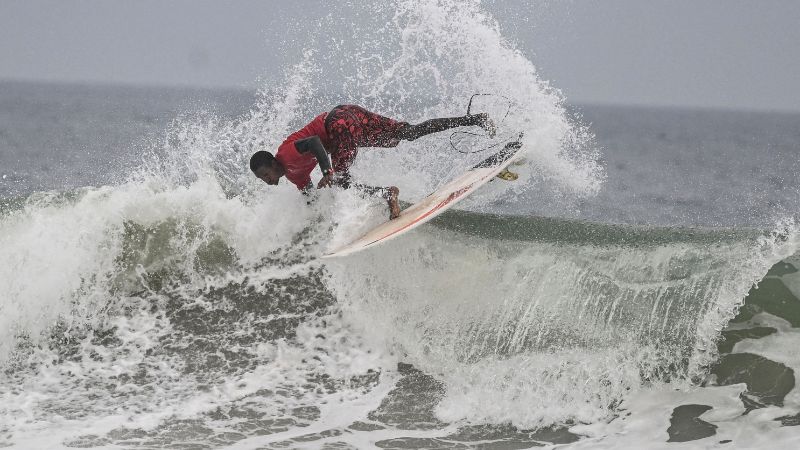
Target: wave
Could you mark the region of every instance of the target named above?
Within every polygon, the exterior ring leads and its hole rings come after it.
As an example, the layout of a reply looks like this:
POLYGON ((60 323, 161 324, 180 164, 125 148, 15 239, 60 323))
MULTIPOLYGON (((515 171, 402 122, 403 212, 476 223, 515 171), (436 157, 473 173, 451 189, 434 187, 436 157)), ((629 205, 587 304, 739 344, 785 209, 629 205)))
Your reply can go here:
POLYGON ((771 236, 749 230, 695 231, 676 229, 639 229, 620 226, 538 218, 505 217, 457 211, 443 217, 437 224, 409 238, 328 266, 331 290, 359 322, 371 324, 364 332, 371 338, 397 347, 416 367, 444 378, 448 394, 439 407, 439 413, 450 420, 495 421, 502 418, 527 427, 570 421, 593 422, 604 418, 616 400, 643 386, 667 382, 690 384, 703 377, 716 355, 715 343, 723 327, 735 314, 752 285, 758 282, 773 264, 796 251, 796 231, 771 236), (470 226, 470 234, 453 234, 451 230, 463 231, 470 226))
MULTIPOLYGON (((5 368, 0 389, 5 415, 0 430, 33 438, 41 424, 51 424, 57 415, 70 439, 79 434, 98 445, 130 439, 126 430, 140 430, 136 438, 152 444, 178 426, 192 442, 192 421, 248 422, 236 432, 251 437, 327 420, 344 428, 329 405, 346 405, 360 421, 377 408, 398 379, 397 362, 408 362, 436 379, 436 420, 469 424, 508 423, 524 428, 607 419, 630 393, 667 382, 691 384, 704 375, 716 355, 715 342, 753 284, 762 279, 772 265, 796 252, 798 234, 793 223, 779 224, 771 234, 749 229, 701 230, 623 226, 544 217, 507 216, 481 213, 488 204, 512 201, 526 191, 540 190, 545 213, 567 210, 599 190, 605 175, 588 129, 568 118, 560 94, 538 78, 535 66, 501 35, 498 24, 474 1, 409 0, 364 7, 386 26, 353 23, 362 39, 344 52, 334 46, 347 36, 320 36, 287 73, 284 89, 263 89, 249 113, 230 122, 207 116, 180 116, 169 129, 166 147, 147 154, 138 170, 120 184, 4 201, 0 218, 0 362, 5 368), (320 192, 313 206, 290 185, 266 188, 249 174, 246 162, 254 148, 275 148, 286 134, 316 112, 340 103, 331 86, 330 71, 344 78, 351 99, 385 114, 412 120, 460 113, 470 93, 490 91, 515 99, 507 127, 525 133, 526 165, 517 184, 492 183, 472 197, 467 211, 450 211, 428 225, 375 249, 322 265, 316 257, 383 219, 385 205, 336 189, 320 192), (285 423, 262 424, 264 416, 285 418, 285 423)), ((388 152, 364 151, 353 172, 366 183, 399 185, 408 200, 415 200, 475 162, 453 158, 445 137, 435 137, 388 152)))
MULTIPOLYGON (((444 381, 447 394, 436 407, 443 420, 499 423, 507 420, 526 427, 571 421, 592 422, 607 416, 622 397, 653 383, 697 381, 716 357, 715 342, 753 284, 758 282, 772 265, 797 251, 796 236, 791 224, 772 234, 750 229, 701 230, 614 225, 553 218, 511 216, 451 210, 426 227, 376 249, 322 266, 316 258, 338 240, 350 238, 383 217, 383 206, 346 191, 331 191, 314 207, 289 188, 269 195, 269 202, 224 195, 219 185, 209 179, 185 187, 131 183, 113 188, 85 189, 65 194, 33 195, 22 208, 4 214, 0 242, 10 263, 3 266, 4 355, 24 356, 27 345, 46 345, 54 330, 100 327, 125 310, 124 303, 164 297, 211 312, 219 307, 221 292, 235 310, 248 303, 248 289, 269 290, 273 316, 294 316, 292 328, 330 309, 341 310, 341 325, 381 354, 387 351, 444 381), (294 220, 271 221, 276 205, 294 211, 294 220), (299 315, 295 305, 312 305, 324 298, 336 298, 336 304, 323 302, 299 315), (534 399, 542 408, 526 408, 534 399), (346 210, 355 217, 340 216, 346 210)), ((176 316, 163 325, 163 334, 188 325, 176 316)))

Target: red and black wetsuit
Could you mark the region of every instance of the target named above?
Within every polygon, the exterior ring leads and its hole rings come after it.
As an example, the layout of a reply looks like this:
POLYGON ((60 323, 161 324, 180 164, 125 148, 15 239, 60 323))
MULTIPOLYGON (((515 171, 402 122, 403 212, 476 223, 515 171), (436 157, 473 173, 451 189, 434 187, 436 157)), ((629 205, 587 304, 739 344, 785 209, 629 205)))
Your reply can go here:
POLYGON ((331 157, 333 169, 338 175, 336 183, 344 187, 349 187, 350 183, 348 172, 356 157, 359 147, 396 147, 401 140, 413 140, 421 136, 459 126, 481 125, 482 116, 470 115, 460 117, 431 119, 416 125, 398 121, 369 111, 359 105, 339 105, 327 113, 320 114, 304 127, 291 135, 280 145, 275 157, 284 166, 286 178, 301 190, 308 188, 311 183, 310 174, 318 163, 327 165, 327 154, 331 157), (319 142, 312 138, 319 137, 319 142))

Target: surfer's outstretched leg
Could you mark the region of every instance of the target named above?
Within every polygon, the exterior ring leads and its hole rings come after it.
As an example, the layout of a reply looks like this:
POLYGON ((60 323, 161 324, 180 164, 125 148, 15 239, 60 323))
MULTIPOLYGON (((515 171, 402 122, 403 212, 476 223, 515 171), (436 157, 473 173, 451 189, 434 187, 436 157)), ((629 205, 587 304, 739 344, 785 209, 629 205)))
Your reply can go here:
POLYGON ((352 163, 360 147, 395 147, 403 140, 412 141, 429 134, 464 126, 479 126, 486 130, 489 137, 495 137, 496 126, 487 113, 472 114, 456 117, 430 119, 418 124, 403 122, 377 114, 357 105, 339 105, 330 111, 325 118, 325 128, 333 148, 329 149, 331 154, 335 171, 341 173, 347 170, 352 163))
POLYGON ((431 119, 418 124, 409 124, 401 128, 398 132, 398 139, 412 141, 426 135, 447 130, 452 128, 464 126, 479 126, 484 128, 492 138, 495 132, 495 125, 486 113, 479 113, 481 114, 468 115, 457 117, 431 119))

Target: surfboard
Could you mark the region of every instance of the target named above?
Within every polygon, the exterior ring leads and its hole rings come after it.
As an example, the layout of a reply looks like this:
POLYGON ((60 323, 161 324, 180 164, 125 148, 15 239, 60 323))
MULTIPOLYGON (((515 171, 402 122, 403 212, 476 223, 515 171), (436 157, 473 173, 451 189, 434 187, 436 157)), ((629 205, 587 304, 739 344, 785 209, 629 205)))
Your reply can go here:
POLYGON ((423 199, 402 211, 399 217, 379 225, 369 231, 354 241, 339 247, 322 256, 324 258, 340 257, 354 253, 379 245, 397 237, 427 222, 448 209, 505 170, 512 161, 521 148, 521 143, 516 140, 505 145, 503 149, 487 158, 474 166, 462 175, 445 184, 423 199))

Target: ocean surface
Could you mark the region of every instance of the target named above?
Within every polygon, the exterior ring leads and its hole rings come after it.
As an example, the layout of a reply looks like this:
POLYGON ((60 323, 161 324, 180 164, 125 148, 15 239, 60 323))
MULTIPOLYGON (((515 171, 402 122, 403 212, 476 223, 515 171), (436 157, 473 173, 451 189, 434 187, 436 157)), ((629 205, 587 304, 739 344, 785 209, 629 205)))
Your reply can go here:
MULTIPOLYGON (((800 365, 800 266, 799 193, 800 114, 573 104, 538 75, 534 63, 502 36, 501 28, 478 3, 417 0, 362 7, 384 26, 352 25, 364 40, 346 51, 338 48, 349 36, 310 37, 309 49, 282 78, 255 91, 0 83, 0 448, 81 448, 192 449, 531 448, 797 448, 800 444, 800 393, 794 383, 800 365), (512 167, 521 176, 515 183, 495 180, 434 221, 381 246, 340 259, 320 260, 319 256, 387 218, 386 205, 352 191, 329 189, 316 193, 310 202, 284 181, 273 188, 251 176, 246 163, 254 149, 274 149, 286 135, 318 113, 348 101, 412 123, 436 116, 463 114, 471 93, 492 92, 478 103, 498 118, 501 137, 523 132, 524 161, 512 167), (331 70, 349 80, 344 86, 332 86, 331 70)), ((412 202, 488 155, 458 153, 451 145, 452 133, 441 133, 390 149, 363 149, 353 170, 362 183, 399 186, 402 200, 412 202)), ((480 150, 492 142, 478 139, 461 150, 480 150)))

